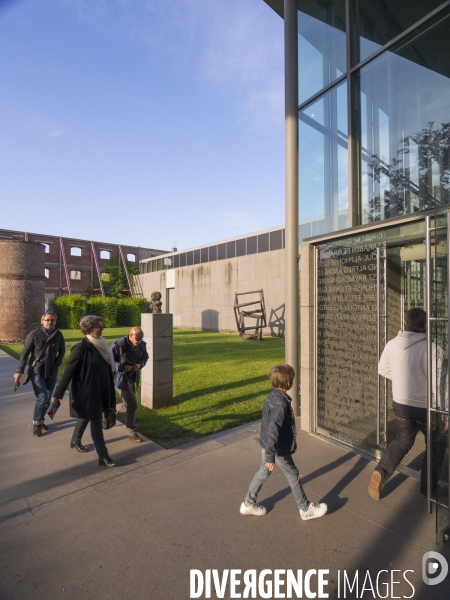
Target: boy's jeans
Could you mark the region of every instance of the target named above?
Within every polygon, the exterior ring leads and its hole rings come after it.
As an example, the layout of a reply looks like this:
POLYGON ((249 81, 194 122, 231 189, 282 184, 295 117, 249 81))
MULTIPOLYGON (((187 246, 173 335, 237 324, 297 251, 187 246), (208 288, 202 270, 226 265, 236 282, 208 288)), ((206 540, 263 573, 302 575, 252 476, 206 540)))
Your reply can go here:
MULTIPOLYGON (((303 490, 298 471, 294 463, 291 455, 285 456, 275 456, 275 463, 281 468, 289 483, 295 500, 299 508, 304 511, 308 508, 309 502, 303 490)), ((271 473, 265 465, 266 461, 265 452, 263 448, 261 466, 251 482, 245 501, 247 505, 255 505, 257 502, 257 497, 262 486, 271 473)))
POLYGON ((31 382, 36 397, 36 401, 34 410, 33 423, 36 424, 40 424, 44 423, 46 412, 50 404, 51 399, 56 383, 57 377, 57 373, 48 378, 44 378, 44 375, 32 373, 31 376, 31 382))

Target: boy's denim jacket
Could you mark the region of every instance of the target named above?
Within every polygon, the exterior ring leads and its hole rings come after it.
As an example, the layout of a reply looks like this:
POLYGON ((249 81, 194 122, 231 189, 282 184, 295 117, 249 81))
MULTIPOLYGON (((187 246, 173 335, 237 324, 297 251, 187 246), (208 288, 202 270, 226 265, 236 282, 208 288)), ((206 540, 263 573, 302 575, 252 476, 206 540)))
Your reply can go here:
POLYGON ((285 456, 293 454, 297 448, 296 439, 296 428, 294 415, 289 397, 290 396, 274 388, 267 398, 264 405, 263 410, 260 440, 260 444, 265 451, 266 457, 266 461, 271 463, 275 462, 275 455, 281 456, 285 456))

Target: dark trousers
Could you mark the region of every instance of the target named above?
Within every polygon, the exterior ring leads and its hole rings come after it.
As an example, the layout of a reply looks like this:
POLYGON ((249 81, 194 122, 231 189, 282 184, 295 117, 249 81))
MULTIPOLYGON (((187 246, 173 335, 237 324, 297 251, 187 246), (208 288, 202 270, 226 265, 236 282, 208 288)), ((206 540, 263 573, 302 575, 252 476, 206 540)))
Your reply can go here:
POLYGON ((107 458, 108 453, 103 434, 102 423, 102 418, 101 416, 95 419, 78 419, 75 426, 72 437, 72 443, 80 443, 89 422, 90 422, 91 434, 93 442, 99 458, 107 458))
POLYGON ((136 431, 136 413, 138 405, 135 393, 135 384, 133 381, 127 380, 127 390, 120 390, 122 401, 122 403, 116 405, 116 411, 119 413, 126 413, 126 421, 127 433, 130 434, 136 431))
MULTIPOLYGON (((424 434, 426 444, 427 440, 426 432, 427 430, 427 415, 421 412, 415 412, 399 411, 394 409, 397 429, 397 435, 395 440, 388 446, 376 468, 376 469, 382 473, 384 483, 388 480, 402 460, 410 450, 414 444, 416 435, 420 431, 424 434)), ((445 440, 442 436, 442 429, 443 425, 441 419, 432 414, 432 472, 431 476, 432 490, 436 489, 436 470, 442 466, 445 453, 445 440)), ((421 493, 426 494, 427 482, 427 453, 425 453, 422 464, 421 471, 420 489, 421 493)))

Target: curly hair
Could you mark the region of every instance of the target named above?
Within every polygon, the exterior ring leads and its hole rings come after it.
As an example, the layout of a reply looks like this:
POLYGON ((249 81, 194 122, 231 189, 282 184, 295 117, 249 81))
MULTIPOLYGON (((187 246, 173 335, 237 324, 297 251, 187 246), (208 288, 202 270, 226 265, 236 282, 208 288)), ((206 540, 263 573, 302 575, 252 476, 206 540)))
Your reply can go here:
POLYGON ((90 333, 99 321, 103 326, 103 321, 102 317, 94 315, 88 315, 81 318, 79 325, 81 332, 86 335, 90 333))

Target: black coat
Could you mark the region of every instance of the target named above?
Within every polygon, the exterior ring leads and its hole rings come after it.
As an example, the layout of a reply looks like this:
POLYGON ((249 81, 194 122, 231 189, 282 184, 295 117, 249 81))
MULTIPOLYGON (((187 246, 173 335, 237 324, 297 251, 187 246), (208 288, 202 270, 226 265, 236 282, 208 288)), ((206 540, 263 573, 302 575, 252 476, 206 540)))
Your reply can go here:
POLYGON ((44 347, 50 336, 51 340, 43 356, 32 370, 36 374, 42 374, 45 378, 49 378, 57 373, 59 367, 62 363, 65 352, 65 342, 62 334, 58 329, 49 334, 43 326, 32 330, 25 339, 24 346, 19 359, 19 363, 17 369, 17 373, 23 374, 28 357, 31 353, 30 364, 34 361, 44 347))
POLYGON ((116 401, 112 368, 85 337, 81 342, 73 346, 68 361, 53 393, 54 397, 62 399, 70 382, 72 382, 70 390, 70 415, 75 418, 90 419, 98 418, 104 410, 110 407, 115 407, 116 401))

